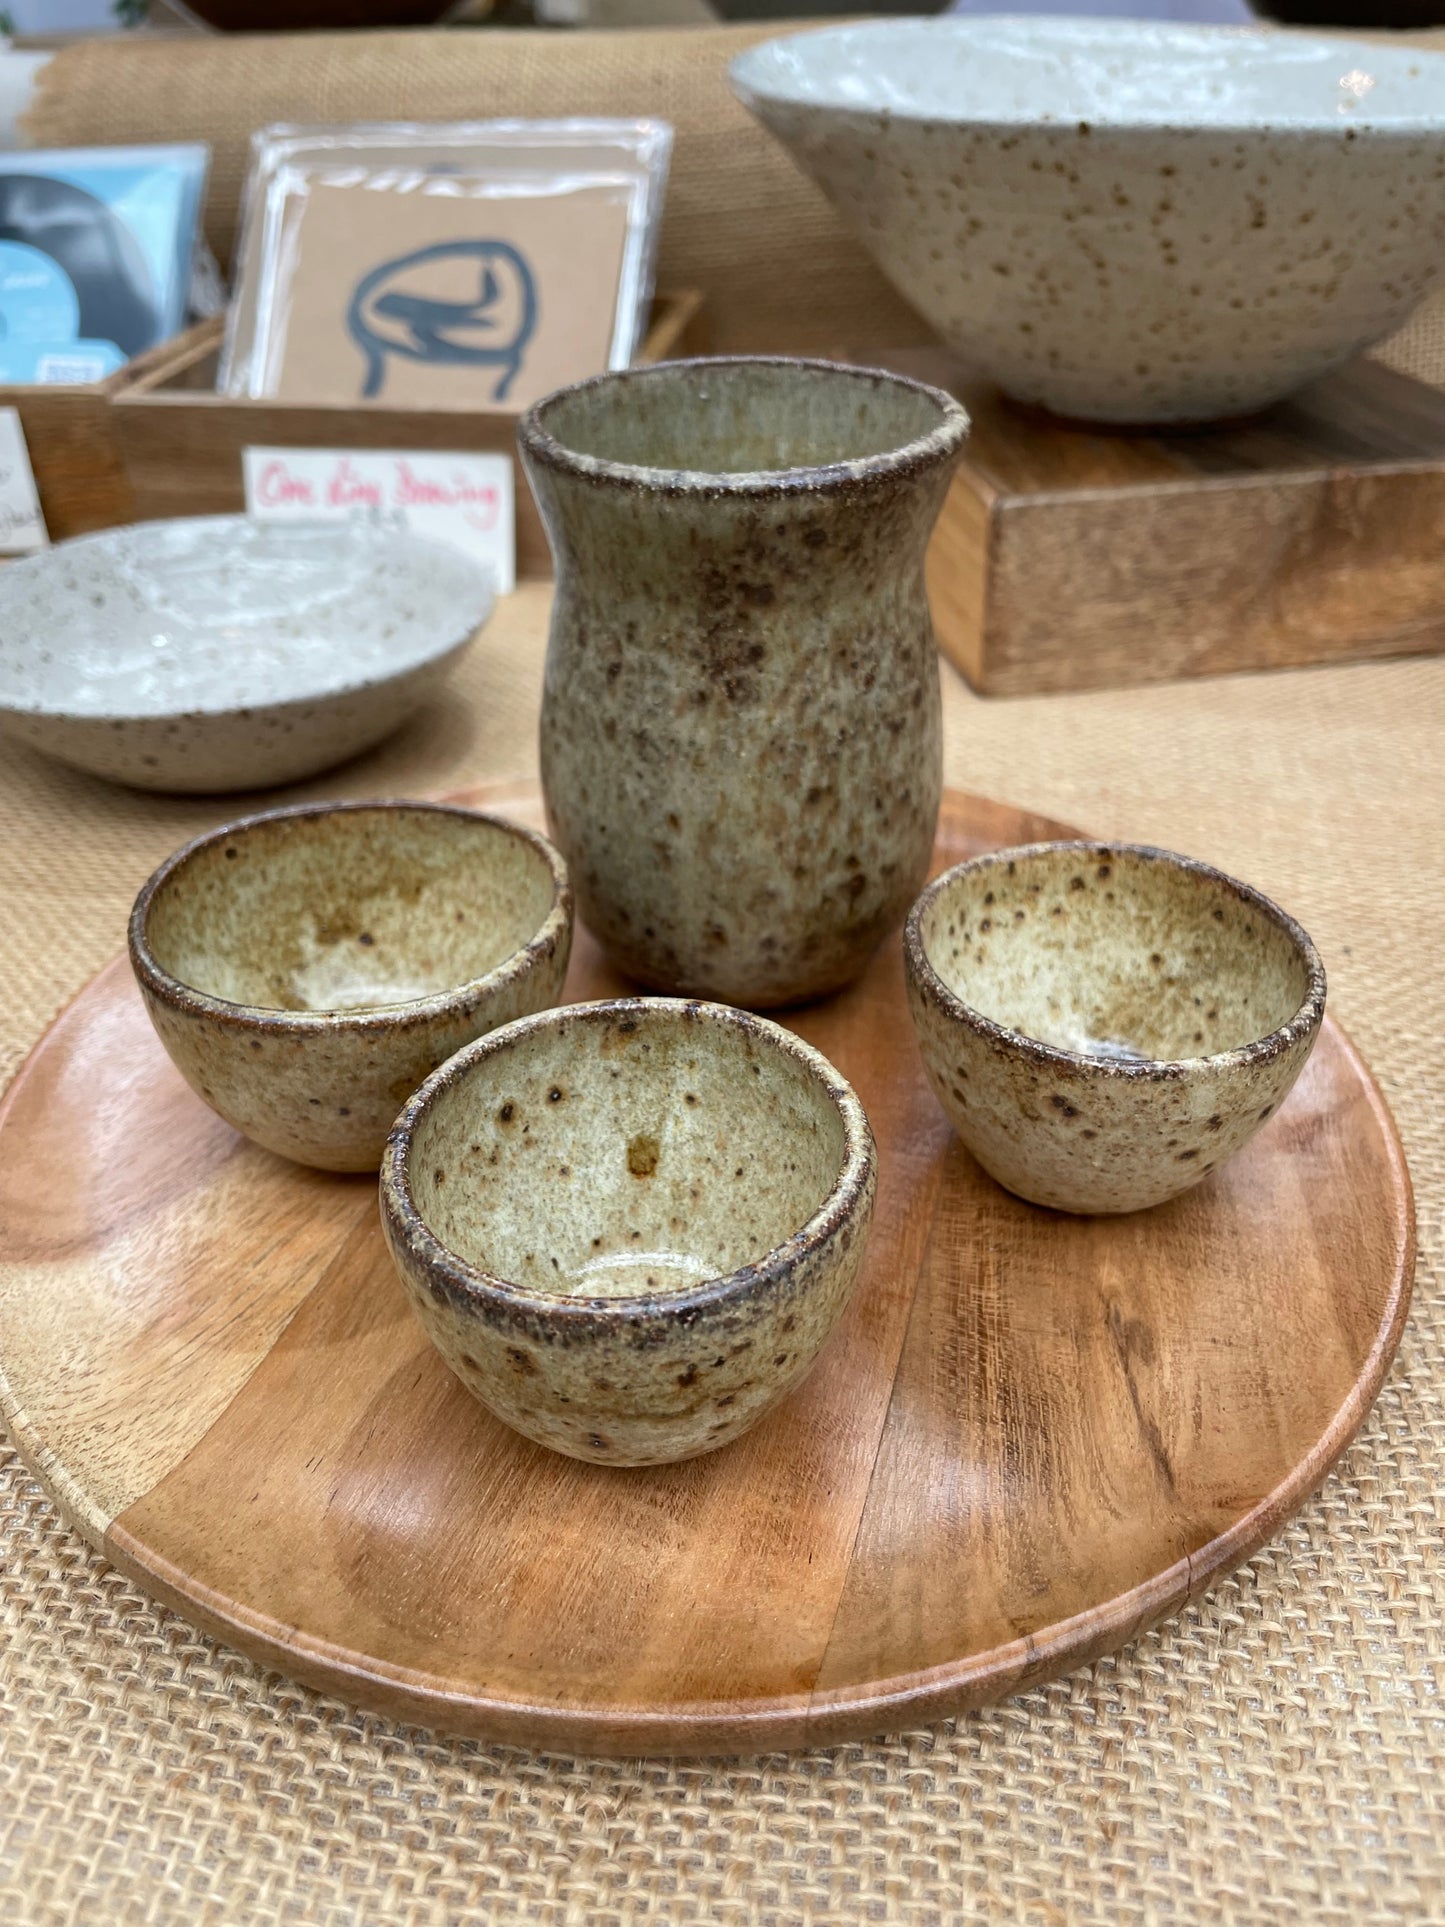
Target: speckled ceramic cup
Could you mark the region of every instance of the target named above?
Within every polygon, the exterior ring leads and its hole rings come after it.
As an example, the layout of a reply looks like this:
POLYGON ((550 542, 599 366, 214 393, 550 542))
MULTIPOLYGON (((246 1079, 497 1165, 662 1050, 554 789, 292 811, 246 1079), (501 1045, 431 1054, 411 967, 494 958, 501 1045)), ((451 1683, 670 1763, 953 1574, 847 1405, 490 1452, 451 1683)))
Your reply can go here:
POLYGON ((849 1085, 820 1054, 777 1025, 722 1005, 633 998, 564 1008, 518 1022, 458 1054, 430 1078, 404 1110, 389 1140, 381 1176, 382 1219, 395 1262, 419 1320, 459 1379, 500 1418, 533 1440, 569 1456, 617 1466, 665 1462, 706 1452, 737 1438, 803 1378, 848 1300, 861 1265, 875 1194, 875 1147, 863 1109, 849 1085))
POLYGON ((942 392, 883 373, 816 362, 748 359, 672 363, 600 377, 549 397, 524 416, 518 440, 555 554, 557 579, 542 710, 541 757, 550 828, 571 866, 581 914, 616 962, 645 985, 765 1008, 821 994, 849 981, 904 913, 929 863, 941 785, 939 680, 923 576, 924 549, 968 429, 965 413, 942 392))
POLYGON ((911 911, 904 936, 910 1007, 929 1080, 966 1147, 1003 1186, 1032 1202, 1081 1213, 1116 1213, 1155 1205, 1187 1189, 1240 1150, 1285 1098, 1309 1055, 1324 1015, 1326 989, 1323 965, 1306 932, 1267 897, 1203 863, 1143 846, 1063 842, 1002 851, 957 866, 929 885, 911 911))
POLYGON ((546 839, 510 823, 468 810, 423 802, 306 805, 259 815, 206 834, 171 857, 140 890, 128 929, 132 964, 157 1035, 192 1088, 234 1128, 271 1150, 303 1163, 336 1171, 375 1170, 397 1111, 435 1066, 481 1034, 557 1001, 570 953, 572 906, 564 863, 546 839))

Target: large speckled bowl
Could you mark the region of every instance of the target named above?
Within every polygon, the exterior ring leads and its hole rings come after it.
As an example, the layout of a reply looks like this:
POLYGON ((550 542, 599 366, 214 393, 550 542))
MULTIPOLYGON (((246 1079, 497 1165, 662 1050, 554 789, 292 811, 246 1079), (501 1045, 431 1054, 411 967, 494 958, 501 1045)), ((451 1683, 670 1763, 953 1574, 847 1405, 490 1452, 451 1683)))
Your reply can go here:
POLYGON ((452 667, 492 609, 492 571, 460 550, 405 532, 346 522, 267 522, 236 515, 140 524, 78 538, 0 570, 0 731, 63 762, 134 787, 171 792, 222 792, 284 784, 329 767, 378 742, 405 722, 452 667))
POLYGON ((388 1130, 402 1105, 437 1064, 483 1033, 556 1002, 565 977, 571 944, 572 903, 563 860, 544 838, 504 821, 464 809, 424 803, 384 802, 306 806, 258 815, 207 834, 173 855, 142 888, 129 921, 130 955, 152 1021, 171 1058, 198 1094, 229 1123, 259 1144, 302 1163, 337 1171, 376 1170, 388 1130))
POLYGON ((907 919, 905 953, 910 1007, 929 1080, 966 1147, 1003 1186, 1033 1202, 1083 1214, 1124 1212, 1158 1204, 1193 1185, 1241 1149, 1286 1097, 1314 1045, 1325 1008, 1325 970, 1307 934, 1270 899, 1205 864, 1144 846, 1063 842, 1005 850, 955 867, 924 890, 907 919))
POLYGON ((634 999, 564 1008, 519 1022, 460 1053, 431 1077, 397 1120, 381 1171, 382 1220, 397 1267, 420 1322, 464 1385, 499 1417, 533 1440, 573 1457, 616 1466, 664 1462, 712 1450, 741 1435, 803 1377, 848 1300, 861 1265, 875 1194, 875 1151, 867 1120, 853 1090, 820 1054, 777 1025, 721 1004, 634 999))
POLYGON ((1445 56, 1420 50, 1241 29, 1053 18, 951 18, 854 24, 772 41, 743 53, 731 67, 736 92, 818 182, 900 292, 964 358, 1014 396, 1069 416, 1124 423, 1206 420, 1257 410, 1395 330, 1445 273, 1445 56))

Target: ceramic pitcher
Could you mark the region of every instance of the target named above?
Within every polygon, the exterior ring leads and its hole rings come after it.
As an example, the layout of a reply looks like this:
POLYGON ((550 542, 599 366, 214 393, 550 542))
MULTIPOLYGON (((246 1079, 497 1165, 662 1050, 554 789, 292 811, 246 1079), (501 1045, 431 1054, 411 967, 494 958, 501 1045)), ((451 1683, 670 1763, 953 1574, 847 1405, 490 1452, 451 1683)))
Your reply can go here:
POLYGON ((518 440, 554 553, 557 583, 541 716, 541 763, 551 832, 569 862, 581 915, 616 963, 645 986, 758 1008, 811 998, 849 982, 903 916, 927 873, 941 788, 940 691, 924 578, 924 551, 967 432, 967 415, 947 394, 888 373, 782 358, 667 363, 598 377, 547 397, 524 416, 518 440))

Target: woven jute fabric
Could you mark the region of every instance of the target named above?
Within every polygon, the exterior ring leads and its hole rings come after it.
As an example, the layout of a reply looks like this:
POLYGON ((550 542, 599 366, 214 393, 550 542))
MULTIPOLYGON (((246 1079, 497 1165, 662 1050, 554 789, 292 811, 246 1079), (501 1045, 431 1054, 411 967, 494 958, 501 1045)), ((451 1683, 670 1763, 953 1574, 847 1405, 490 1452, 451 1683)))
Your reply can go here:
POLYGON ((230 259, 253 128, 274 122, 435 121, 503 116, 652 115, 671 121, 677 133, 657 266, 660 286, 705 290, 718 350, 838 351, 843 343, 914 343, 928 333, 845 231, 823 197, 732 96, 725 73, 732 56, 776 29, 753 26, 562 34, 530 31, 408 32, 79 42, 45 67, 26 133, 36 145, 63 145, 186 139, 207 141, 214 152, 206 216, 207 236, 222 262, 230 259))
MULTIPOLYGON (((529 1753, 404 1729, 288 1683, 195 1633, 91 1555, 12 1456, 0 1464, 0 1915, 8 1927, 407 1927, 504 1920, 558 1927, 831 1927, 831 1923, 1009 1921, 1045 1927, 1325 1922, 1345 1927, 1445 1920, 1445 1093, 1440 1066, 1445 1027, 1445 661, 1419 661, 990 704, 946 674, 948 779, 1107 834, 1147 839, 1216 860, 1275 894, 1310 927, 1328 960, 1332 1005, 1371 1059, 1399 1118, 1418 1191, 1422 1247, 1414 1310, 1390 1381, 1344 1465, 1280 1537, 1200 1604, 1114 1657, 988 1712, 881 1742, 745 1762, 602 1762, 529 1753)), ((10 1072, 56 1007, 120 947, 130 897, 151 866, 186 836, 264 798, 194 801, 133 796, 7 749, 0 765, 0 1070, 10 1072)), ((306 794, 414 793, 532 771, 547 590, 529 585, 501 607, 448 694, 389 744, 306 794)))
POLYGON ((1403 372, 1435 385, 1445 385, 1445 295, 1437 295, 1423 304, 1402 330, 1375 351, 1376 357, 1403 372))

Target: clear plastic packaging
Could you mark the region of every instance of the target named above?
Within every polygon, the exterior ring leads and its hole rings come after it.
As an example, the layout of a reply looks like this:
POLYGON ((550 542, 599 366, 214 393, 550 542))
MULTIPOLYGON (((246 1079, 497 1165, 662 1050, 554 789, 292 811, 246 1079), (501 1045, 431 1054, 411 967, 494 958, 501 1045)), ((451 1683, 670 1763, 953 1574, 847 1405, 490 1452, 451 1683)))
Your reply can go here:
POLYGON ((0 156, 0 383, 93 382, 178 332, 184 323, 209 150, 200 144, 14 152, 0 156))
POLYGON ((309 128, 273 126, 255 135, 218 389, 230 395, 318 402, 352 400, 429 407, 521 407, 551 386, 631 361, 646 324, 672 137, 668 124, 649 120, 572 119, 309 128))

